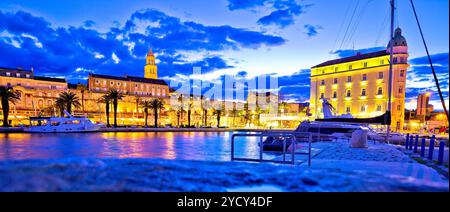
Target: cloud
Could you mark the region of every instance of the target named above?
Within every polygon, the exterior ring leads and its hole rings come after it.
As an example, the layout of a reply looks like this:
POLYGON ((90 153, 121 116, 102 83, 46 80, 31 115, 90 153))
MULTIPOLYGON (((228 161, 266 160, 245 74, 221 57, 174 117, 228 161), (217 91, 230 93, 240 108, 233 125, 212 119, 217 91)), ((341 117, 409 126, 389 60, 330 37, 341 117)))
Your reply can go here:
POLYGON ((307 36, 310 38, 318 35, 319 31, 323 29, 322 26, 316 25, 312 25, 306 24, 308 25, 304 25, 304 27, 306 31, 307 36))
MULTIPOLYGON (((442 107, 434 78, 428 60, 428 56, 422 56, 424 57, 411 58, 409 62, 411 66, 407 74, 406 95, 407 101, 415 100, 419 94, 428 92, 432 93, 430 100, 434 105, 438 109, 442 109, 442 107)), ((438 53, 431 56, 437 77, 438 78, 443 96, 447 103, 449 100, 449 58, 448 60, 449 53, 438 53)))
POLYGON ((82 26, 55 27, 45 19, 23 11, 13 12, 4 12, 0 10, 0 66, 11 67, 34 67, 37 73, 45 75, 71 76, 75 79, 85 78, 76 74, 85 74, 75 71, 80 69, 89 70, 98 73, 118 75, 128 74, 133 75, 143 75, 143 68, 145 64, 145 56, 150 47, 156 54, 158 59, 160 76, 173 76, 179 73, 190 73, 193 65, 204 66, 204 70, 209 71, 232 67, 220 52, 225 50, 256 49, 266 46, 273 47, 283 45, 286 41, 282 37, 251 30, 224 25, 220 26, 209 26, 194 22, 182 20, 153 9, 135 11, 125 23, 116 22, 105 32, 100 32, 92 28, 96 23, 89 20, 85 21, 82 26), (209 52, 193 60, 184 56, 185 52, 209 52))
POLYGON ((386 50, 386 48, 384 47, 372 47, 372 48, 354 49, 347 49, 339 50, 332 52, 331 53, 331 54, 336 55, 340 58, 348 57, 356 55, 358 53, 364 54, 368 53, 373 52, 384 50, 386 50))
POLYGON ((231 10, 236 10, 251 9, 256 7, 263 6, 269 0, 232 0, 228 0, 229 3, 228 8, 231 10))
POLYGON ((263 26, 268 26, 273 25, 282 28, 295 24, 295 18, 301 14, 303 14, 305 8, 311 5, 303 5, 299 4, 296 0, 251 0, 247 1, 237 0, 228 0, 229 4, 228 7, 230 11, 237 10, 249 10, 253 11, 254 9, 259 8, 263 6, 268 7, 272 9, 271 13, 267 15, 260 18, 257 23, 263 26))

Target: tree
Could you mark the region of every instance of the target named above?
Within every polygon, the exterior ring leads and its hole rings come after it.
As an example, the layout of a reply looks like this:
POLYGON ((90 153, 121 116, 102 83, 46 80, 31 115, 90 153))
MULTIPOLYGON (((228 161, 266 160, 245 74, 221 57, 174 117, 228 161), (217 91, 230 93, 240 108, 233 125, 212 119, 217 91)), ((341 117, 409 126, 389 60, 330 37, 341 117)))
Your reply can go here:
POLYGON ((152 109, 151 105, 151 101, 142 101, 140 104, 140 105, 144 110, 145 126, 147 129, 148 125, 148 115, 149 109, 152 109))
POLYGON ((62 99, 58 98, 55 103, 55 107, 59 110, 60 117, 64 117, 65 102, 62 99))
POLYGON ((221 117, 223 112, 223 110, 221 109, 216 109, 215 108, 214 113, 216 116, 217 124, 217 128, 221 127, 220 126, 221 117))
POLYGON ((104 103, 105 105, 105 111, 107 123, 107 127, 111 127, 109 118, 110 116, 110 106, 111 100, 108 94, 106 94, 102 96, 98 101, 100 103, 104 103))
POLYGON ((70 114, 72 114, 72 106, 76 108, 77 108, 81 106, 80 101, 76 94, 70 91, 66 91, 61 93, 57 99, 57 103, 58 102, 65 105, 65 107, 66 111, 70 114))
POLYGON ((153 109, 154 117, 154 127, 157 128, 158 126, 158 111, 164 109, 164 102, 159 99, 154 99, 150 101, 150 108, 153 109))
POLYGON ((114 89, 110 89, 107 94, 112 102, 113 106, 114 122, 114 126, 116 129, 117 125, 117 114, 118 104, 119 100, 122 100, 125 96, 122 92, 118 90, 113 88, 114 89))
POLYGON ((84 114, 85 110, 85 93, 87 90, 87 86, 80 83, 78 83, 77 88, 79 91, 80 89, 81 97, 81 103, 82 111, 84 114))
POLYGON ((15 90, 11 87, 0 86, 0 95, 2 108, 3 116, 3 127, 9 127, 8 119, 9 113, 10 108, 9 103, 15 104, 16 102, 20 100, 20 93, 19 91, 15 90))

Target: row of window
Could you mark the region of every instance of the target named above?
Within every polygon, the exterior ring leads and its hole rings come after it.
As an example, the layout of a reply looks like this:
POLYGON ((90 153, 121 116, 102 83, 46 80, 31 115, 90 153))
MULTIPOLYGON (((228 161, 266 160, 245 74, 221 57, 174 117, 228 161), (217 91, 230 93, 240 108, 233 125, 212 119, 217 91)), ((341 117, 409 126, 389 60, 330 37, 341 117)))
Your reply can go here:
MULTIPOLYGON (((132 93, 136 95, 149 96, 160 96, 164 97, 168 94, 166 94, 166 89, 159 89, 159 88, 155 90, 153 87, 152 92, 143 92, 135 91, 132 93)), ((100 92, 101 91, 106 92, 107 90, 107 88, 102 88, 96 87, 95 86, 94 91, 100 92)), ((129 94, 129 92, 127 91, 125 91, 125 94, 129 94)))
MULTIPOLYGON (((405 57, 394 57, 393 60, 393 64, 406 64, 407 62, 407 58, 405 57)), ((347 70, 353 70, 355 63, 354 63, 347 66, 347 70)), ((368 62, 363 62, 362 65, 363 68, 367 68, 369 67, 368 62)), ((383 59, 379 60, 379 65, 385 65, 385 61, 386 60, 383 59)), ((335 67, 334 68, 334 72, 338 72, 339 71, 339 67, 337 66, 335 67)), ((325 69, 322 69, 322 74, 325 74, 325 69)))
MULTIPOLYGON (((379 72, 378 75, 378 79, 384 79, 384 72, 379 72)), ((401 70, 399 74, 399 77, 403 78, 405 75, 405 71, 403 70, 401 70)), ((367 75, 368 74, 362 74, 362 81, 366 81, 368 80, 367 75)), ((349 83, 353 81, 352 76, 347 76, 347 81, 345 82, 349 83)), ((338 78, 334 78, 333 80, 333 84, 338 84, 339 82, 338 83, 338 78)), ((321 85, 326 85, 325 80, 321 80, 321 85)))
MULTIPOLYGON (((6 72, 6 76, 9 77, 13 76, 12 75, 10 72, 6 72)), ((16 73, 15 76, 16 77, 20 78, 22 75, 20 73, 16 73)), ((31 75, 29 74, 25 74, 26 79, 27 78, 31 78, 31 75)))
MULTIPOLYGON (((358 111, 363 113, 368 111, 368 106, 366 105, 364 105, 360 107, 360 111, 358 111)), ((382 112, 383 110, 383 106, 379 104, 376 107, 376 112, 382 112)), ((351 108, 351 106, 346 106, 345 111, 347 113, 352 113, 351 108)), ((401 105, 397 105, 397 108, 396 106, 397 111, 401 111, 402 110, 401 105)))
MULTIPOLYGON (((361 88, 361 97, 363 97, 367 96, 367 88, 363 88, 362 90, 361 88)), ((378 87, 376 96, 377 95, 383 95, 383 89, 382 87, 378 87)), ((349 88, 346 92, 346 96, 344 97, 351 97, 351 91, 349 88)), ((333 91, 333 93, 332 98, 334 99, 338 98, 337 91, 333 91)), ((403 92, 403 87, 399 87, 399 91, 398 89, 399 94, 402 94, 403 92)), ((324 98, 324 93, 321 93, 320 98, 324 98)))
MULTIPOLYGON (((148 92, 151 88, 152 90, 152 91, 156 88, 154 87, 149 85, 139 84, 136 83, 134 86, 136 90, 140 88, 142 90, 146 89, 148 92)), ((124 81, 123 83, 119 81, 115 82, 114 81, 110 81, 110 85, 112 86, 116 85, 117 86, 121 86, 126 87, 127 85, 126 81, 125 83, 124 81)), ((99 81, 101 80, 96 80, 95 82, 97 85, 101 83, 104 85, 108 84, 106 80, 99 81)), ((165 92, 165 89, 162 89, 163 92, 165 92)), ((158 89, 159 91, 159 88, 158 89)))
MULTIPOLYGON (((59 86, 53 85, 47 85, 49 86, 44 86, 47 87, 49 89, 55 90, 58 89, 63 89, 59 86)), ((8 82, 7 83, 7 87, 11 87, 13 86, 12 83, 8 82)), ((16 86, 23 86, 22 83, 16 83, 16 86)), ((29 87, 30 85, 30 83, 25 83, 25 87, 29 87)), ((40 86, 38 87, 43 88, 43 86, 40 86)))

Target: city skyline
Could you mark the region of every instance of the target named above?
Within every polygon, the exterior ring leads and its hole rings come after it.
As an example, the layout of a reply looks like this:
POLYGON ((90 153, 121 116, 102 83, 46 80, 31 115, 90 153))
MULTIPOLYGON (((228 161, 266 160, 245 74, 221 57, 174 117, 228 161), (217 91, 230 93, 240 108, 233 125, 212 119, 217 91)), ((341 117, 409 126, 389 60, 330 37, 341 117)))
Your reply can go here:
MULTIPOLYGON (((232 0, 211 1, 196 1, 188 3, 180 1, 127 1, 127 7, 120 1, 97 1, 87 6, 83 1, 66 3, 47 1, 43 3, 24 1, 2 1, 0 13, 0 66, 33 68, 41 75, 57 77, 65 76, 71 83, 84 82, 88 72, 115 75, 142 75, 145 56, 149 48, 153 48, 157 57, 158 72, 164 80, 190 78, 193 66, 201 66, 209 80, 216 80, 226 73, 252 77, 261 74, 274 74, 279 76, 281 92, 289 99, 301 102, 309 100, 309 68, 327 60, 376 49, 385 48, 388 40, 388 1, 343 1, 338 4, 333 1, 300 1, 286 0, 241 2, 232 0), (357 18, 349 22, 354 11, 357 18), (95 15, 99 11, 105 15, 95 15), (340 11, 327 13, 322 11, 340 11)), ((417 28, 408 1, 399 1, 397 26, 401 27, 410 47, 410 55, 406 94, 407 104, 413 103, 419 93, 433 91, 430 103, 437 109, 442 109, 431 75, 417 28)), ((448 103, 448 1, 435 0, 426 2, 417 0, 418 10, 445 97, 448 103)))

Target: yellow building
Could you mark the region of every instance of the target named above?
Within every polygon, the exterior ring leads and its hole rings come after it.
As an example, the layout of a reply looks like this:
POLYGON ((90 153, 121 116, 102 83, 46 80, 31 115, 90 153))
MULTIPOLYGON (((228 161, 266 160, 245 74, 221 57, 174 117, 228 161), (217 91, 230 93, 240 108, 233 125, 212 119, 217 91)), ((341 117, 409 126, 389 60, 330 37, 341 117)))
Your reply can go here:
POLYGON ((11 105, 10 118, 11 123, 15 125, 28 124, 28 117, 38 115, 41 111, 50 110, 55 104, 56 99, 62 91, 67 90, 67 83, 65 79, 54 78, 38 76, 34 76, 34 71, 32 70, 15 69, 7 68, 0 68, 0 86, 12 86, 14 89, 19 91, 20 100, 15 104, 11 105))
MULTIPOLYGON (((323 117, 321 101, 322 98, 328 99, 334 107, 338 115, 351 113, 354 117, 363 118, 372 117, 381 115, 387 110, 388 94, 389 71, 390 47, 389 43, 387 49, 385 50, 363 54, 358 54, 354 56, 327 61, 311 68, 310 111, 314 118, 323 117)), ((401 29, 397 28, 395 32, 393 51, 394 55, 393 60, 392 113, 392 130, 397 131, 402 130, 404 119, 405 96, 406 74, 409 67, 408 60, 408 49, 406 40, 402 35, 401 29)))

